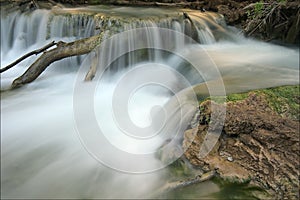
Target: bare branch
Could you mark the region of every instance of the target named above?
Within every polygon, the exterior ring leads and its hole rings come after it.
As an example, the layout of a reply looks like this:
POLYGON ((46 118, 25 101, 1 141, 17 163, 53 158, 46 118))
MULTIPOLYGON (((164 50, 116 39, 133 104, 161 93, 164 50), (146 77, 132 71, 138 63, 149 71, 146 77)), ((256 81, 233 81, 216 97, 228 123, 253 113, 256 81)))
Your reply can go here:
POLYGON ((26 54, 15 61, 7 66, 1 69, 0 68, 0 73, 4 72, 13 67, 22 61, 29 57, 33 55, 37 55, 43 52, 49 48, 58 44, 53 41, 52 42, 39 49, 32 51, 26 54))

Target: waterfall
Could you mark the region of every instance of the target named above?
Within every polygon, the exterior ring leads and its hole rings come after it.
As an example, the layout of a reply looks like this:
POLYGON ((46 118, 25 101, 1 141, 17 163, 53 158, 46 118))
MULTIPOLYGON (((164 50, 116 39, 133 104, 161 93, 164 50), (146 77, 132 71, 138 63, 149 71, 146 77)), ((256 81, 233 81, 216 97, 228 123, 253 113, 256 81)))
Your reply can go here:
POLYGON ((51 11, 47 10, 36 10, 30 13, 13 12, 5 14, 6 13, 2 13, 1 22, 1 52, 3 56, 6 56, 10 49, 18 49, 23 52, 31 46, 36 44, 41 45, 45 44, 47 40, 64 39, 70 41, 77 39, 88 37, 94 35, 94 21, 91 16, 83 15, 54 15, 51 11))
MULTIPOLYGON (((13 12, 9 13, 1 12, 1 68, 10 63, 25 53, 41 47, 54 40, 69 42, 104 32, 106 39, 99 48, 85 56, 65 59, 51 65, 37 80, 17 90, 1 92, 1 136, 2 142, 1 161, 2 165, 1 196, 7 198, 153 198, 158 190, 170 180, 170 170, 164 167, 176 160, 182 154, 181 143, 183 133, 189 125, 197 108, 198 101, 191 87, 195 89, 198 95, 208 96, 204 86, 208 86, 211 95, 221 95, 225 92, 239 92, 258 88, 289 84, 299 84, 299 49, 283 47, 247 39, 240 35, 237 30, 227 27, 222 16, 214 13, 174 9, 115 7, 95 7, 43 10, 36 10, 30 13, 13 12), (93 82, 82 82, 94 59, 97 66, 97 72, 93 82), (183 11, 188 13, 193 24, 182 15, 183 11), (187 36, 199 39, 198 43, 187 36)), ((7 89, 13 80, 24 72, 37 57, 33 56, 1 75, 1 89, 7 89)), ((196 198, 206 197, 219 190, 212 181, 200 186, 196 198)), ((172 179, 181 178, 171 175, 172 179)))

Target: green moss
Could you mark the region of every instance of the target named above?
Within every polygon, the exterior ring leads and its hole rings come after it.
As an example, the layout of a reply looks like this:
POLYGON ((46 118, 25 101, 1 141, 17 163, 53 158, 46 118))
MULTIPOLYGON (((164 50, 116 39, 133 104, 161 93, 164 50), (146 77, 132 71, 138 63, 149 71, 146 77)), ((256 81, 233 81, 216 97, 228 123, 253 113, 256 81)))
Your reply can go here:
POLYGON ((179 159, 175 161, 168 166, 169 171, 169 175, 172 179, 176 180, 177 179, 181 179, 185 177, 191 177, 189 176, 193 175, 191 170, 189 168, 187 164, 180 158, 179 159))
MULTIPOLYGON (((240 101, 246 99, 249 95, 250 92, 255 93, 259 95, 264 95, 266 98, 270 107, 276 112, 281 115, 294 119, 300 119, 300 90, 299 85, 294 85, 292 86, 283 86, 265 89, 254 90, 249 92, 233 94, 229 94, 226 98, 226 102, 233 102, 240 101)), ((224 97, 209 97, 204 100, 211 100, 217 103, 221 103, 224 102, 224 97)), ((200 103, 205 101, 201 100, 200 103)))
POLYGON ((279 114, 282 115, 286 115, 291 118, 300 119, 300 109, 299 105, 300 101, 300 90, 299 85, 295 85, 297 86, 285 86, 273 88, 265 89, 257 92, 266 95, 268 101, 271 108, 279 114))
POLYGON ((260 2, 256 2, 254 8, 254 13, 256 16, 261 14, 264 8, 264 1, 261 0, 260 2))
POLYGON ((96 5, 98 4, 105 3, 101 0, 88 0, 88 4, 96 5))
POLYGON ((212 195, 214 197, 218 199, 261 199, 257 196, 264 197, 268 197, 268 194, 264 190, 257 186, 254 186, 250 184, 251 179, 250 178, 242 181, 238 179, 237 180, 233 179, 226 179, 226 180, 219 177, 214 177, 213 182, 220 186, 220 191, 212 195))
POLYGON ((239 101, 243 100, 247 98, 249 94, 249 92, 245 92, 247 93, 240 93, 230 94, 224 97, 225 96, 214 96, 208 97, 204 99, 200 99, 199 102, 201 103, 207 100, 210 100, 215 102, 216 103, 232 102, 239 101))
POLYGON ((231 94, 226 97, 226 102, 233 101, 233 102, 238 101, 239 101, 243 100, 247 98, 249 94, 249 92, 245 93, 233 94, 231 94))
POLYGON ((241 93, 231 94, 227 96, 223 97, 225 96, 214 96, 208 97, 204 99, 199 99, 199 103, 201 103, 207 100, 209 100, 219 104, 221 103, 230 102, 240 101, 246 99, 248 97, 249 93, 249 92, 245 93, 241 93))

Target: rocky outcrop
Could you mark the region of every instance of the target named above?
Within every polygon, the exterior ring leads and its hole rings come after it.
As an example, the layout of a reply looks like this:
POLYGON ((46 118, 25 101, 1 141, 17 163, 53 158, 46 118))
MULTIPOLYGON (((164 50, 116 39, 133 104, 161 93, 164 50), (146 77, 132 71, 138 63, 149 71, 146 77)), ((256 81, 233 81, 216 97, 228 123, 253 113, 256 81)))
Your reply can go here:
POLYGON ((257 185, 264 189, 276 199, 299 199, 299 160, 300 156, 299 137, 299 120, 294 120, 289 118, 283 117, 273 110, 265 95, 253 92, 244 100, 233 102, 228 102, 226 106, 226 118, 222 133, 217 144, 207 157, 203 158, 199 158, 199 151, 209 126, 209 117, 211 113, 210 105, 215 102, 206 101, 201 104, 201 110, 198 127, 185 132, 183 147, 186 149, 185 156, 194 166, 200 167, 205 171, 216 170, 222 178, 230 180, 250 180, 250 183, 257 185), (198 131, 194 140, 193 136, 193 131, 198 131), (190 146, 185 145, 193 140, 190 146))

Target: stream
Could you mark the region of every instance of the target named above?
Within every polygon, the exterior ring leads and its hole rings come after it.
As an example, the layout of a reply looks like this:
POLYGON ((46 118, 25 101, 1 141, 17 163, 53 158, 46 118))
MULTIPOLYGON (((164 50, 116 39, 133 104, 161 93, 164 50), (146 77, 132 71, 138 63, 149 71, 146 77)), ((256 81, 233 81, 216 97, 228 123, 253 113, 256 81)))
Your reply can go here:
MULTIPOLYGON (((32 56, 1 75, 1 198, 145 198, 166 197, 156 192, 168 182, 182 180, 197 175, 198 171, 189 166, 189 175, 175 174, 167 166, 178 159, 183 153, 181 146, 183 133, 189 127, 197 108, 197 96, 209 96, 202 88, 205 84, 211 90, 209 95, 220 95, 282 85, 299 84, 299 47, 286 47, 244 38, 236 28, 227 26, 221 16, 214 13, 177 9, 116 7, 112 6, 90 6, 83 8, 55 8, 51 10, 37 10, 27 13, 1 11, 1 69, 26 53, 42 47, 52 41, 61 41, 68 42, 92 36, 106 30, 113 34, 106 33, 107 40, 96 50, 87 55, 68 58, 54 63, 34 82, 12 91, 8 90, 12 81, 23 73, 39 56, 32 56), (96 55, 98 70, 94 80, 90 82, 83 82, 84 78, 96 55), (192 24, 181 16, 184 11, 189 14, 196 28, 196 36, 198 43, 185 35, 195 35, 192 24), (193 87, 197 93, 186 94, 193 87), (157 150, 166 147, 161 154, 157 150)), ((215 181, 209 181, 168 193, 168 198, 219 198, 216 194, 221 194, 222 189, 215 181)))

